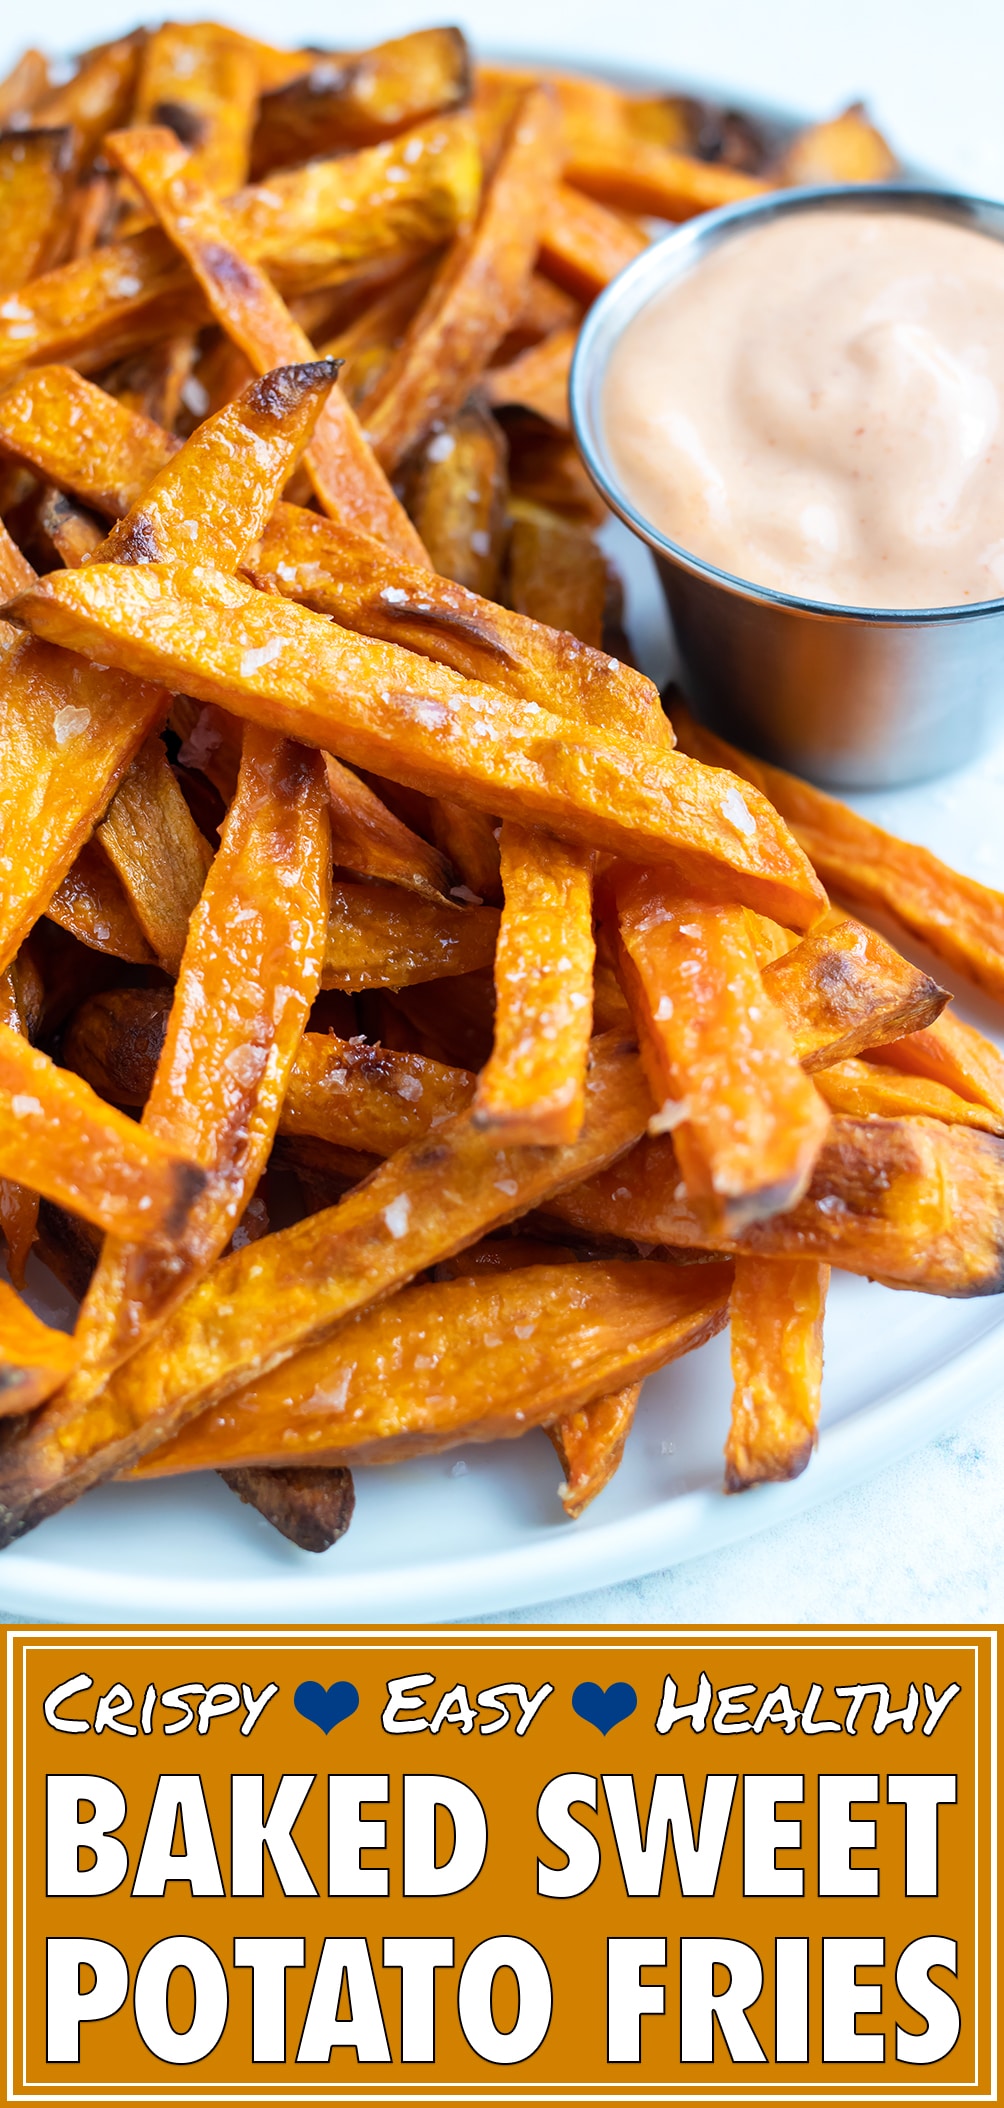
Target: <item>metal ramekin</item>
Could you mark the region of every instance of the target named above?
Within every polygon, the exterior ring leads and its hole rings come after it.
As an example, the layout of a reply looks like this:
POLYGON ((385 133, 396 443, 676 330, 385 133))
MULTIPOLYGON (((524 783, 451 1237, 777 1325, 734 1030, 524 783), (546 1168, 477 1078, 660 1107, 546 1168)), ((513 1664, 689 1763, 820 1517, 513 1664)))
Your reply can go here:
POLYGON ((653 296, 688 273, 710 250, 779 215, 847 207, 933 216, 1004 240, 1004 205, 963 195, 895 184, 804 189, 774 193, 691 220, 641 254, 594 303, 580 334, 570 381, 571 417, 584 460, 607 503, 653 550, 673 623, 686 691, 700 717, 721 734, 822 784, 874 789, 914 781, 960 766, 983 746, 1004 715, 1004 599, 929 610, 859 608, 826 604, 768 588, 720 570, 666 537, 639 513, 619 482, 607 452, 602 417, 603 385, 610 353, 625 327, 653 296))

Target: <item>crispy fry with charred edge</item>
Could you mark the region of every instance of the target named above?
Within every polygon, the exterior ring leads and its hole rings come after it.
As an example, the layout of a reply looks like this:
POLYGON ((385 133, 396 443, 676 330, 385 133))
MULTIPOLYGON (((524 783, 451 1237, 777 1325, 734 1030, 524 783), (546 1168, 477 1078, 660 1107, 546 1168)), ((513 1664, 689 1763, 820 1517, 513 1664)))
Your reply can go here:
POLYGON ((391 473, 437 419, 448 417, 460 407, 520 311, 533 268, 540 222, 559 170, 557 111, 547 89, 530 89, 515 112, 472 233, 460 236, 445 260, 395 356, 366 403, 366 428, 381 463, 391 473))
POLYGON ((622 1163, 548 1205, 547 1216, 588 1236, 626 1238, 647 1245, 699 1247, 778 1258, 815 1258, 890 1285, 955 1297, 995 1294, 1004 1289, 1004 1144, 995 1137, 925 1119, 858 1120, 837 1115, 818 1159, 808 1193, 791 1212, 751 1226, 737 1240, 707 1234, 687 1202, 675 1199, 680 1171, 670 1137, 646 1140, 622 1163))
POLYGON ((321 985, 353 992, 367 988, 396 988, 474 971, 492 965, 499 926, 498 911, 488 906, 460 908, 385 885, 333 883, 321 985))
MULTIPOLYGON (((0 1233, 6 1245, 8 1269, 15 1288, 24 1288, 25 1267, 36 1237, 39 1206, 39 1194, 16 1180, 0 1178, 0 1233)), ((27 1039, 31 1037, 22 990, 18 961, 0 977, 0 1021, 11 1030, 20 1033, 27 1039)))
POLYGON ((438 900, 448 893, 451 872, 445 858, 388 809, 370 787, 331 756, 325 757, 331 815, 333 861, 335 866, 364 878, 379 879, 438 900))
MULTIPOLYGON (((475 1076, 419 1055, 341 1039, 329 1033, 305 1032, 290 1070, 280 1120, 282 1134, 304 1134, 385 1157, 466 1107, 474 1096, 475 1076)), ((89 999, 74 1016, 62 1040, 62 1061, 109 1101, 127 1108, 141 1108, 147 1100, 164 1041, 171 1004, 170 990, 110 989, 89 999)))
POLYGON ((839 897, 859 906, 880 910, 967 978, 1000 1000, 1004 997, 1004 895, 954 870, 924 848, 904 841, 858 815, 835 798, 790 773, 746 755, 697 724, 674 698, 671 716, 685 750, 713 766, 730 768, 761 790, 785 818, 827 887, 839 897))
POLYGON ((992 1042, 947 1011, 924 1029, 914 1030, 891 1045, 874 1045, 867 1048, 867 1059, 937 1083, 957 1093, 963 1099, 986 1107, 999 1119, 1004 1122, 1004 1057, 992 1042))
POLYGON ((634 221, 563 183, 557 184, 545 213, 540 233, 539 268, 565 290, 584 302, 591 302, 617 274, 650 244, 648 234, 634 221))
MULTIPOLYGON (((375 538, 344 529, 303 508, 280 503, 245 566, 255 582, 328 614, 347 627, 416 650, 578 722, 673 739, 654 685, 633 669, 583 647, 581 641, 494 605, 423 569, 398 563, 375 538)), ((55 366, 27 373, 0 394, 0 445, 38 472, 107 516, 119 517, 138 501, 156 473, 177 450, 177 443, 69 368, 55 366)), ((9 573, 7 595, 30 582, 30 570, 14 551, 22 570, 9 573)))
POLYGON ((206 884, 190 923, 164 1043, 140 1130, 186 1151, 213 1174, 204 1194, 166 1254, 154 1259, 119 1238, 106 1243, 77 1328, 82 1360, 74 1394, 81 1398, 94 1388, 97 1372, 110 1366, 169 1311, 191 1282, 224 1248, 264 1168, 296 1049, 318 987, 328 910, 330 851, 322 757, 252 727, 246 733, 240 777, 206 884))
POLYGON ((72 1339, 44 1324, 12 1288, 0 1280, 0 1416, 22 1414, 36 1406, 58 1389, 74 1366, 76 1353, 72 1339))
POLYGON ((355 1497, 351 1472, 345 1467, 292 1466, 266 1467, 244 1465, 220 1470, 219 1475, 242 1502, 254 1507, 270 1524, 302 1550, 319 1553, 327 1550, 347 1532, 354 1511, 355 1497))
POLYGON ((155 956, 137 920, 122 883, 99 841, 93 836, 82 847, 71 868, 47 904, 46 915, 86 947, 135 964, 153 964, 155 956))
POLYGON ((564 1413, 548 1429, 549 1437, 561 1464, 564 1477, 558 1493, 567 1516, 576 1521, 612 1479, 620 1465, 641 1392, 641 1383, 632 1382, 571 1412, 564 1413))
POLYGON ((42 546, 48 548, 51 560, 45 568, 53 568, 58 561, 68 568, 74 568, 95 554, 105 537, 105 529, 94 516, 77 505, 63 493, 49 485, 40 487, 35 526, 36 537, 42 546))
MULTIPOLYGON (((601 646, 608 577, 603 555, 591 531, 580 523, 568 521, 543 507, 525 500, 513 499, 510 506, 511 529, 507 565, 506 598, 511 607, 523 615, 570 633, 598 652, 601 646)), ((653 716, 650 735, 663 739, 666 720, 653 716)))
MULTIPOLYGON (((319 284, 332 285, 391 259, 402 263, 450 238, 477 205, 481 164, 472 128, 465 116, 435 119, 395 141, 270 177, 266 184, 241 191, 232 203, 244 252, 267 267, 286 292, 304 291, 319 284)), ((93 250, 80 260, 43 274, 21 290, 17 319, 0 317, 0 372, 65 356, 98 367, 192 321, 198 327, 205 319, 205 305, 187 267, 158 227, 93 250)))
POLYGON ((594 945, 592 925, 592 877, 590 857, 551 838, 538 829, 527 830, 508 820, 502 827, 501 852, 505 899, 495 957, 496 1013, 493 1052, 479 1079, 473 1117, 501 1141, 552 1146, 575 1141, 584 1117, 586 1063, 592 1026, 594 945))
POLYGON ((773 174, 775 180, 787 185, 805 185, 885 181, 898 173, 898 163, 883 136, 870 122, 863 104, 855 102, 835 118, 808 128, 796 137, 773 174))
POLYGON ((500 428, 477 396, 473 396, 449 419, 441 422, 408 466, 405 478, 405 501, 435 571, 488 600, 496 599, 506 530, 506 444, 500 428))
POLYGON ((802 1066, 810 1073, 932 1025, 950 997, 932 978, 903 958, 875 932, 835 909, 789 950, 762 967, 765 988, 788 1022, 802 1066))
POLYGON ((461 1443, 517 1436, 647 1373, 701 1344, 721 1328, 727 1315, 731 1267, 624 1261, 535 1267, 405 1289, 381 1308, 350 1318, 333 1337, 258 1379, 148 1457, 136 1476, 202 1468, 209 1462, 282 1461, 288 1458, 381 1463, 461 1443))
POLYGON ((324 154, 365 146, 389 137, 427 117, 466 101, 470 87, 470 60, 463 34, 455 28, 432 28, 387 41, 369 50, 354 51, 339 62, 317 58, 309 71, 263 97, 254 141, 253 170, 258 175, 324 154))
POLYGON ((819 1071, 816 1080, 820 1094, 833 1111, 860 1118, 877 1117, 891 1118, 919 1116, 975 1128, 993 1134, 1004 1135, 1004 1114, 967 1100, 943 1084, 926 1077, 902 1073, 892 1067, 849 1058, 819 1071))
POLYGON ((522 352, 507 365, 493 367, 483 377, 484 392, 489 403, 499 405, 516 403, 533 410, 563 430, 571 430, 568 389, 571 364, 578 337, 578 325, 559 329, 522 352))
POLYGON ((191 915, 196 907, 212 858, 212 851, 195 825, 159 738, 147 739, 117 791, 105 819, 97 829, 97 838, 116 871, 141 929, 160 964, 174 977, 179 970, 191 915))
POLYGON ((386 1296, 423 1270, 619 1156, 642 1131, 652 1106, 634 1049, 614 1035, 591 1046, 586 1121, 577 1144, 559 1150, 497 1150, 493 1139, 478 1132, 467 1111, 399 1153, 335 1207, 229 1255, 195 1287, 158 1333, 113 1375, 96 1402, 83 1409, 64 1399, 42 1408, 18 1436, 0 1442, 0 1541, 8 1542, 98 1481, 132 1465, 202 1410, 308 1346, 319 1345, 351 1313, 386 1296))
POLYGON ((206 1183, 205 1175, 184 1151, 143 1132, 120 1111, 103 1103, 82 1079, 56 1067, 49 1057, 7 1026, 0 1023, 0 1176, 18 1179, 107 1231, 118 1231, 144 1244, 169 1242, 182 1231, 206 1183))
POLYGON ((313 612, 204 567, 94 564, 53 576, 17 596, 12 609, 48 642, 89 650, 103 662, 158 676, 173 689, 212 702, 434 795, 461 792, 465 802, 635 861, 671 865, 678 882, 711 900, 736 898, 790 927, 808 927, 826 907, 825 896, 806 859, 761 794, 669 750, 583 734, 571 739, 564 724, 396 647, 359 640, 313 612))
POLYGON ((199 426, 179 453, 173 451, 107 538, 101 554, 101 562, 148 564, 179 555, 198 540, 222 570, 237 566, 260 535, 282 485, 309 444, 330 397, 337 370, 334 361, 308 359, 275 368, 248 384, 239 397, 199 426), (228 503, 206 518, 205 495, 225 486, 228 503))
POLYGON ((245 41, 217 23, 168 23, 151 33, 143 55, 130 123, 134 125, 167 125, 191 151, 194 177, 220 196, 230 196, 248 177, 252 133, 258 106, 258 69, 253 51, 245 41))
POLYGON ((0 297, 7 297, 47 267, 61 236, 72 153, 72 136, 66 128, 0 134, 0 297))
MULTIPOLYGON (((238 222, 232 213, 191 177, 189 156, 167 129, 152 127, 108 135, 106 152, 139 185, 166 232, 188 262, 216 318, 261 375, 278 366, 310 363, 312 347, 265 272, 242 251, 238 222)), ((328 395, 304 458, 316 494, 328 514, 371 533, 412 563, 425 561, 422 545, 371 451, 347 399, 337 389, 328 395)))
POLYGON ((681 894, 658 873, 624 869, 614 878, 621 978, 634 1015, 643 1060, 662 1124, 676 1130, 676 1151, 691 1206, 706 1224, 733 1237, 751 1222, 791 1208, 806 1189, 829 1123, 825 1105, 800 1066, 788 1023, 765 989, 742 908, 709 905, 681 894))
POLYGON ((806 1467, 816 1446, 823 1358, 823 1318, 831 1268, 816 1261, 738 1257, 731 1300, 731 1353, 734 1387, 730 1428, 725 1450, 725 1490, 735 1494, 758 1482, 795 1479, 806 1467))

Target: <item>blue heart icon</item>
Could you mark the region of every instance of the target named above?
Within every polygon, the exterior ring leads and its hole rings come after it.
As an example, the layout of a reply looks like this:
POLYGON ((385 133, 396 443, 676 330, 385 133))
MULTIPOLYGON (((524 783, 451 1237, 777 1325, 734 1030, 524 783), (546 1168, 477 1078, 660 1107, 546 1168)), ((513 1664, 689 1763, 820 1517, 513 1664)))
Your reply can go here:
POLYGON ((346 1681, 336 1682, 326 1689, 317 1681, 306 1681, 298 1686, 294 1694, 294 1705, 298 1712, 327 1735, 332 1729, 355 1713, 359 1705, 359 1693, 353 1683, 346 1681))
POLYGON ((604 1690, 594 1682, 584 1682, 576 1687, 572 1695, 572 1704, 574 1712, 605 1735, 634 1712, 637 1706, 637 1695, 632 1686, 625 1682, 617 1682, 604 1690))

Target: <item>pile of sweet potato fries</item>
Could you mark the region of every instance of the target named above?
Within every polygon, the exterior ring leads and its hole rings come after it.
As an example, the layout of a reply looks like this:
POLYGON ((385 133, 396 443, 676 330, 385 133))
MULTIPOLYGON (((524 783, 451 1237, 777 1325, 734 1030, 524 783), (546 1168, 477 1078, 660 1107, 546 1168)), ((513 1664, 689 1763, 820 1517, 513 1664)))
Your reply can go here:
POLYGON ((568 363, 585 306, 665 221, 792 179, 887 174, 890 152, 859 110, 781 143, 742 118, 671 96, 635 97, 600 82, 473 67, 459 32, 430 29, 354 56, 280 51, 212 23, 140 31, 85 55, 61 86, 30 51, 0 91, 0 1211, 11 1284, 0 1283, 0 1542, 8 1542, 101 1480, 213 1468, 298 1544, 321 1550, 349 1523, 350 1468, 545 1428, 561 1460, 564 1508, 577 1516, 616 1470, 643 1378, 731 1323, 735 1390, 725 1476, 731 1490, 801 1471, 815 1442, 829 1266, 945 1296, 996 1293, 1004 1284, 1004 1063, 991 1045, 943 1012, 946 992, 838 901, 897 924, 995 997, 1004 998, 1004 900, 795 780, 725 748, 634 671, 597 529, 604 519, 567 428, 568 363), (80 1298, 72 1336, 43 1325, 22 1294, 31 1252, 80 1298))

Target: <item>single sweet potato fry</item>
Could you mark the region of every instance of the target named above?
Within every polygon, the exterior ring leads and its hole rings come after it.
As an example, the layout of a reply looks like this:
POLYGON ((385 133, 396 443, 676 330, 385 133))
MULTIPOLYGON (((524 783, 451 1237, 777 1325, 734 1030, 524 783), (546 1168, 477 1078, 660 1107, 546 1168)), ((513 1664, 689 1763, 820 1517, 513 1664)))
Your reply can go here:
POLYGON ((341 1041, 332 1035, 304 1034, 291 1071, 280 1120, 282 1134, 304 1134, 386 1158, 468 1107, 474 1094, 474 1076, 415 1054, 393 1052, 385 1047, 341 1041))
POLYGON ((630 1382, 623 1387, 559 1417, 547 1430, 565 1475, 558 1494, 569 1518, 576 1520, 608 1484, 619 1467, 634 1418, 641 1391, 640 1382, 630 1382))
MULTIPOLYGON (((280 365, 310 362, 312 347, 264 270, 243 251, 237 217, 192 178, 189 156, 168 130, 152 127, 110 134, 105 150, 138 184, 166 232, 188 262, 214 315, 261 375, 280 365)), ((374 534, 410 562, 423 563, 423 546, 378 465, 345 396, 334 390, 327 398, 304 459, 320 503, 331 516, 374 534)))
POLYGON ((417 31, 335 60, 316 57, 309 71, 263 97, 254 142, 253 173, 257 175, 319 155, 374 144, 439 111, 445 111, 467 100, 470 86, 470 63, 466 43, 459 29, 435 28, 417 31))
POLYGON ((42 568, 54 568, 60 561, 68 568, 74 568, 96 554, 105 538, 105 531, 101 522, 52 485, 40 486, 35 519, 35 541, 49 552, 50 562, 42 568))
POLYGON ((867 1060, 913 1075, 929 1079, 958 1094, 962 1099, 988 1108, 995 1117, 1004 1122, 1004 1058, 998 1048, 977 1031, 946 1010, 924 1029, 913 1031, 893 1043, 867 1048, 867 1060))
POLYGON ((669 750, 583 735, 572 738, 560 722, 393 646, 361 641, 318 614, 203 567, 91 564, 30 586, 12 605, 20 617, 49 641, 164 680, 172 689, 212 702, 432 794, 462 794, 465 802, 638 862, 668 863, 681 884, 711 900, 737 898, 791 927, 808 927, 826 907, 825 896, 806 859, 764 798, 725 773, 707 769, 669 750))
POLYGON ((351 1318, 333 1337, 256 1380, 147 1457, 134 1476, 157 1476, 218 1463, 281 1462, 288 1458, 383 1463, 465 1442, 520 1436, 630 1379, 633 1370, 642 1376, 695 1348, 723 1327, 727 1313, 732 1268, 623 1262, 543 1266, 405 1289, 382 1307, 351 1318))
POLYGON ((798 134, 772 174, 782 184, 794 186, 862 182, 884 182, 898 173, 898 163, 883 136, 870 122, 863 104, 855 102, 835 118, 812 126, 798 134))
POLYGON ((505 898, 495 957, 496 1014, 493 1053, 478 1082, 474 1119, 501 1141, 552 1146, 575 1141, 584 1119, 586 1062, 592 1026, 593 969, 595 954, 592 925, 592 875, 589 855, 508 820, 502 828, 501 849, 505 898))
POLYGON ((154 964, 155 954, 144 935, 120 877, 94 834, 84 844, 69 871, 47 903, 45 911, 49 918, 88 948, 138 965, 154 964))
POLYGON ((223 570, 236 567, 259 536, 281 488, 308 445, 330 397, 336 374, 335 363, 308 357, 303 363, 280 366, 247 385, 236 399, 199 426, 179 453, 172 453, 107 538, 100 557, 102 562, 157 562, 200 548, 223 570), (206 494, 226 490, 226 507, 206 508, 206 494))
POLYGON ((410 515, 436 572, 490 601, 496 597, 506 534, 506 444, 500 428, 477 397, 470 397, 451 418, 437 421, 436 429, 412 458, 405 477, 404 492, 410 515))
POLYGON ((75 1406, 68 1388, 17 1435, 0 1443, 0 1540, 8 1542, 103 1478, 130 1466, 211 1405, 308 1346, 320 1345, 352 1312, 381 1299, 435 1263, 616 1158, 641 1134, 652 1105, 634 1049, 613 1035, 591 1045, 586 1121, 576 1144, 553 1150, 498 1150, 464 1112, 395 1156, 335 1207, 227 1256, 196 1286, 155 1336, 114 1373, 101 1394, 101 1408, 75 1406))
POLYGON ((765 989, 787 1019, 802 1066, 811 1073, 922 1028, 935 1020, 949 999, 948 993, 868 927, 834 909, 799 942, 762 968, 765 989))
POLYGON ((676 1150, 691 1207, 711 1227, 734 1236, 750 1222, 790 1209, 805 1191, 829 1124, 826 1108, 799 1063, 790 1027, 765 989, 742 908, 708 905, 680 893, 658 872, 625 870, 615 880, 621 976, 635 1019, 643 1059, 659 1112, 654 1130, 676 1129, 676 1150))
POLYGON ((325 946, 322 986, 352 992, 366 988, 399 988, 411 983, 431 981, 492 966, 499 925, 498 911, 488 906, 460 908, 385 885, 338 882, 332 886, 330 916, 325 946))
POLYGON ((118 1110, 103 1103, 83 1080, 61 1069, 10 1027, 0 1024, 0 1176, 18 1179, 108 1231, 118 1231, 145 1244, 178 1237, 205 1185, 205 1174, 182 1151, 145 1132, 118 1110))
POLYGON ((489 403, 501 406, 515 403, 532 410, 563 430, 570 430, 568 387, 571 364, 578 336, 578 325, 560 328, 524 351, 508 365, 492 367, 483 377, 484 394, 489 403))
POLYGON ((820 1094, 833 1111, 860 1118, 877 1117, 889 1118, 919 1116, 975 1128, 988 1133, 1004 1134, 1004 1115, 964 1098, 944 1084, 920 1075, 903 1073, 889 1066, 848 1058, 819 1071, 816 1081, 820 1094))
POLYGON ((621 142, 582 144, 564 164, 565 181, 603 204, 625 211, 678 222, 764 193, 770 184, 720 163, 708 163, 626 134, 621 142))
POLYGON ((688 752, 714 766, 730 768, 763 791, 786 820, 828 889, 855 905, 881 911, 971 981, 999 1000, 1004 998, 1004 894, 953 870, 925 848, 900 840, 818 788, 785 771, 742 753, 696 723, 674 698, 672 716, 679 738, 688 752))
POLYGON ((670 1137, 650 1138, 614 1169, 548 1204, 547 1216, 588 1236, 626 1237, 645 1245, 698 1246, 775 1258, 815 1258, 893 1286, 956 1297, 996 1294, 1004 1288, 1004 1144, 996 1137, 926 1119, 860 1120, 837 1116, 820 1153, 807 1195, 789 1212, 752 1225, 736 1240, 706 1233, 687 1201, 676 1199, 680 1169, 670 1137))
POLYGON ((354 1509, 355 1497, 351 1473, 346 1467, 284 1466, 278 1468, 243 1465, 219 1471, 219 1475, 242 1502, 254 1507, 273 1527, 303 1550, 318 1553, 328 1550, 348 1529, 354 1509))
POLYGON ((75 1365, 76 1351, 71 1337, 44 1324, 10 1286, 0 1280, 0 1416, 22 1414, 39 1404, 59 1387, 75 1365))
POLYGON ((831 1268, 817 1261, 738 1257, 731 1300, 731 1351, 734 1386, 731 1422, 725 1450, 725 1491, 736 1493, 760 1482, 795 1479, 807 1466, 816 1446, 823 1358, 823 1318, 831 1268))
POLYGON ((477 224, 469 235, 461 235, 446 258, 397 353, 366 403, 365 426, 381 463, 391 473, 438 419, 448 417, 458 410, 522 308, 534 263, 541 219, 559 172, 557 109, 547 89, 534 88, 519 103, 483 199, 477 224))
POLYGON ((197 904, 212 858, 212 850, 196 827, 158 737, 147 739, 118 789, 104 821, 99 824, 96 836, 118 875, 140 927, 159 963, 174 977, 179 970, 191 916, 197 904))
POLYGON ((5 299, 46 268, 54 253, 61 237, 72 162, 72 136, 67 128, 0 133, 0 297, 5 299))
POLYGON ((165 1038, 139 1133, 162 1139, 203 1164, 213 1177, 165 1256, 153 1259, 118 1238, 106 1244, 77 1329, 82 1360, 74 1395, 80 1401, 93 1392, 99 1374, 161 1320, 193 1280, 223 1250, 264 1169, 297 1046, 318 987, 327 918, 330 854, 322 757, 252 727, 248 729, 238 785, 204 889, 190 922, 165 1038))
POLYGON ((570 294, 587 303, 592 301, 616 275, 649 245, 649 236, 637 222, 570 187, 567 183, 558 183, 545 210, 540 231, 539 268, 570 294))

